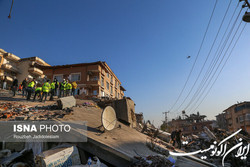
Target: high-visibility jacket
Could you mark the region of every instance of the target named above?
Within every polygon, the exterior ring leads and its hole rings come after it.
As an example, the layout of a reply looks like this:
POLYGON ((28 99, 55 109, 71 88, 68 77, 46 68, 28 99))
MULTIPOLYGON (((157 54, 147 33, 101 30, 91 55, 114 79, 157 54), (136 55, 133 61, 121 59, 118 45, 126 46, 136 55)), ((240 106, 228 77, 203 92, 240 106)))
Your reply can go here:
POLYGON ((53 82, 50 84, 51 88, 51 89, 55 89, 55 82, 53 82))
POLYGON ((35 92, 41 91, 40 92, 42 91, 42 87, 38 87, 35 89, 35 92))
POLYGON ((50 90, 50 84, 47 82, 45 82, 42 87, 42 91, 45 92, 47 92, 47 94, 50 90))
POLYGON ((67 84, 66 89, 69 90, 73 89, 72 88, 72 84, 68 83, 67 84))
POLYGON ((35 86, 35 82, 33 81, 31 81, 28 85, 28 87, 33 88, 35 86))
POLYGON ((75 81, 72 83, 72 86, 75 90, 77 87, 77 83, 75 81))
POLYGON ((66 90, 66 82, 62 82, 61 85, 61 90, 66 90))

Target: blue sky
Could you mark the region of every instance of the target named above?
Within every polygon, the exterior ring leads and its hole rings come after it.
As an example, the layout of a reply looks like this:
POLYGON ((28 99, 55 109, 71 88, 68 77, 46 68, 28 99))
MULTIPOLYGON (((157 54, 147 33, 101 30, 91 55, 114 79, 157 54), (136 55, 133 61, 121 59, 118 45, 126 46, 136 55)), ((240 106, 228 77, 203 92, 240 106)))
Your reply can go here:
MULTIPOLYGON (((136 112, 143 112, 146 119, 150 120, 159 125, 163 119, 163 112, 169 110, 177 98, 185 82, 196 56, 210 16, 212 11, 215 0, 210 1, 206 0, 202 1, 194 0, 187 1, 147 0, 76 0, 72 1, 60 0, 35 0, 15 1, 11 19, 7 19, 12 1, 0 0, 0 48, 13 53, 22 58, 34 56, 40 57, 52 65, 56 65, 98 61, 106 61, 121 81, 123 86, 127 89, 126 96, 130 96, 136 102, 136 112), (188 60, 186 56, 192 56, 188 60)), ((207 115, 211 120, 217 114, 238 101, 250 101, 250 65, 250 29, 248 24, 233 53, 215 85, 205 100, 196 111, 207 115)), ((187 87, 175 108, 180 104, 192 86, 205 59, 218 29, 229 1, 221 0, 218 4, 206 39, 187 87)), ((221 32, 226 30, 229 19, 238 3, 233 0, 221 32)), ((169 115, 172 117, 179 113, 172 110, 169 115)), ((236 13, 240 10, 240 6, 236 13)))

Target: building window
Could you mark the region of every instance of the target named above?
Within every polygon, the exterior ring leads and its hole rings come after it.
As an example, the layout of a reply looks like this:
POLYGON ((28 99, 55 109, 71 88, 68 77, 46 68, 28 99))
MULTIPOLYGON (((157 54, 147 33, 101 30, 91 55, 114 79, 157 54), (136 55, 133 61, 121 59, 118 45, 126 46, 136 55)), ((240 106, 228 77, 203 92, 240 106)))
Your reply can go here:
POLYGON ((111 85, 111 96, 113 93, 113 87, 111 85))
POLYGON ((118 98, 120 98, 120 94, 118 92, 118 98))
POLYGON ((106 87, 108 91, 109 89, 109 84, 110 83, 106 82, 106 87))
POLYGON ((107 71, 106 75, 107 73, 107 78, 109 78, 109 73, 107 71))
POLYGON ((72 73, 71 75, 71 79, 69 79, 73 82, 76 81, 80 81, 81 79, 81 74, 79 73, 72 73))
POLYGON ((113 83, 113 75, 111 75, 111 83, 113 83))
POLYGON ((104 87, 104 78, 102 76, 101 81, 101 86, 104 87))
POLYGON ((248 112, 245 116, 245 120, 248 121, 250 120, 250 114, 248 112))
POLYGON ((239 121, 242 122, 244 121, 244 118, 242 114, 240 117, 239 115, 239 121))
POLYGON ((93 93, 93 95, 97 95, 97 90, 94 90, 93 93))
POLYGON ((117 99, 117 91, 115 91, 115 96, 117 99))
POLYGON ((98 76, 94 76, 93 79, 93 81, 98 81, 98 76))
POLYGON ((104 97, 105 96, 104 91, 101 91, 101 96, 104 97))
POLYGON ((117 81, 115 81, 115 86, 117 89, 117 81))
POLYGON ((55 80, 55 78, 59 81, 57 82, 62 82, 63 80, 63 74, 56 74, 58 75, 54 75, 53 77, 55 80))

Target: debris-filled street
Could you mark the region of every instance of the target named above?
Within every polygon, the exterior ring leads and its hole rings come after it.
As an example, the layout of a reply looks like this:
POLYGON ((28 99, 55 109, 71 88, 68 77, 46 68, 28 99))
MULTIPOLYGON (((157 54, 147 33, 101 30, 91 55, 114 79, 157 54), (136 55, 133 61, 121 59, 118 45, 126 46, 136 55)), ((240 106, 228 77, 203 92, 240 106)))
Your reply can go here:
MULTIPOLYGON (((50 143, 28 142, 19 144, 19 148, 8 142, 2 143, 2 150, 0 156, 0 162, 5 166, 35 166, 55 166, 58 164, 68 164, 68 166, 84 166, 91 162, 92 166, 133 166, 137 167, 142 166, 181 166, 184 162, 186 166, 221 166, 221 157, 210 157, 210 152, 193 156, 181 157, 170 155, 168 151, 183 153, 196 151, 200 149, 204 149, 209 148, 213 141, 219 142, 231 134, 226 131, 218 129, 211 131, 205 128, 204 131, 196 135, 187 135, 182 137, 183 146, 180 150, 172 145, 171 137, 171 133, 165 132, 154 127, 149 121, 144 124, 137 122, 138 127, 131 127, 121 122, 117 122, 114 129, 110 131, 105 131, 102 127, 102 123, 101 118, 103 109, 98 104, 99 102, 88 100, 84 100, 76 99, 76 105, 69 108, 60 109, 56 100, 38 104, 35 102, 19 101, 7 96, 8 92, 6 92, 6 100, 0 103, 0 121, 40 121, 44 120, 71 121, 87 121, 88 131, 88 141, 85 143, 63 143, 68 146, 63 146, 62 143, 50 143), (63 151, 63 147, 73 153, 68 154, 70 158, 65 157, 67 151, 63 151), (201 159, 202 156, 206 156, 206 159, 201 159), (59 154, 61 150, 64 154, 59 154)), ((225 166, 247 166, 249 162, 234 158, 231 153, 225 160, 225 166)), ((249 137, 239 133, 237 136, 227 141, 229 146, 233 147, 239 141, 239 137, 243 139, 243 144, 249 142, 249 137)))
POLYGON ((250 77, 250 49, 249 44, 250 0, 227 1, 211 0, 194 1, 140 0, 76 0, 72 1, 64 0, 56 1, 48 0, 0 1, 0 32, 1 36, 0 51, 0 167, 250 167, 250 93, 249 89, 250 77))

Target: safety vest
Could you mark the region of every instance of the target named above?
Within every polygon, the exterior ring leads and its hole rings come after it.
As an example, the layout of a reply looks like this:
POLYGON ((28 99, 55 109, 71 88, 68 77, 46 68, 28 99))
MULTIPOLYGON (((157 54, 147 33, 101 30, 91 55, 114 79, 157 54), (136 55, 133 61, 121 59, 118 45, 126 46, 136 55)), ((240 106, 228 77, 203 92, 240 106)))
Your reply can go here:
POLYGON ((37 87, 35 90, 35 92, 40 91, 41 92, 42 91, 42 87, 37 87))
POLYGON ((51 88, 51 89, 55 89, 55 82, 53 82, 50 84, 51 88))
POLYGON ((47 92, 47 94, 50 90, 50 84, 47 82, 45 82, 42 87, 42 91, 45 92, 47 92))
POLYGON ((66 89, 71 90, 72 88, 72 86, 69 82, 66 87, 66 89))
POLYGON ((28 85, 28 87, 33 88, 35 86, 35 82, 33 81, 31 81, 28 85))
POLYGON ((62 82, 61 85, 61 90, 66 90, 66 82, 62 82))

